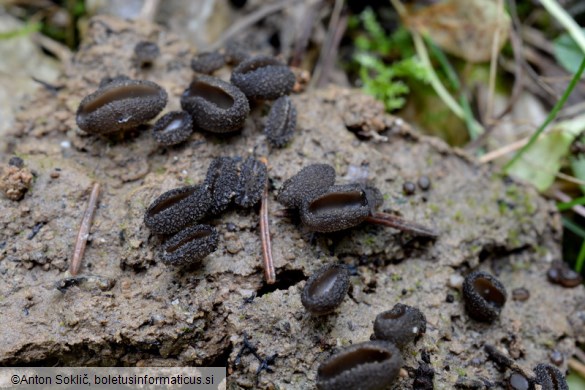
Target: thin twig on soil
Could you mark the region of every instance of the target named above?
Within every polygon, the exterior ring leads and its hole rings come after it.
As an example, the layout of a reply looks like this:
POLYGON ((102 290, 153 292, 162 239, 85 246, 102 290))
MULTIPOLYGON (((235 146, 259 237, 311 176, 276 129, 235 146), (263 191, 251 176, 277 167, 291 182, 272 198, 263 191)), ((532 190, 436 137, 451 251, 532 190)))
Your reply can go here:
POLYGON ((70 265, 70 272, 74 277, 79 271, 89 235, 94 213, 97 206, 99 195, 100 186, 99 183, 94 183, 87 207, 82 220, 76 241, 73 256, 70 265))
MULTIPOLYGON (((260 229, 265 278, 267 284, 274 284, 276 280, 274 265, 273 260, 269 225, 268 206, 268 178, 264 186, 264 188, 261 199, 260 214, 260 229)), ((268 166, 266 157, 261 157, 259 160, 268 166)))
POLYGON ((414 235, 431 238, 438 238, 439 233, 433 229, 421 225, 390 214, 382 213, 375 213, 364 220, 372 224, 376 224, 394 228, 414 235))
POLYGON ((307 48, 309 40, 313 31, 313 26, 323 4, 323 0, 318 0, 304 7, 306 11, 303 19, 303 23, 298 37, 295 42, 291 61, 290 62, 290 66, 295 67, 300 67, 302 63, 302 60, 307 48))

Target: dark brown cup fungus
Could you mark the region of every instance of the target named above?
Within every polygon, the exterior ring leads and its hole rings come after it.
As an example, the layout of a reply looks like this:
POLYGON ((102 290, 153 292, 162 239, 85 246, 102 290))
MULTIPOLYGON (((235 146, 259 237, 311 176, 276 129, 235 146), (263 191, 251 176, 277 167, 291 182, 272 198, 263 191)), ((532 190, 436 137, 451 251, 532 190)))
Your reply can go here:
POLYGON ((463 285, 463 296, 467 313, 475 320, 490 323, 494 322, 498 318, 507 298, 507 293, 505 288, 501 282, 492 275, 481 271, 475 271, 466 276, 463 285))
POLYGON ((144 221, 148 228, 156 234, 172 234, 197 221, 206 215, 211 205, 211 199, 209 194, 203 186, 188 186, 170 190, 164 193, 152 202, 145 214, 144 221))
POLYGON ((191 64, 191 68, 196 72, 204 74, 211 74, 217 70, 223 67, 226 63, 224 55, 218 52, 205 52, 197 55, 192 59, 191 64))
POLYGON ((292 71, 284 64, 275 58, 267 56, 256 56, 243 61, 233 69, 232 75, 230 81, 236 86, 250 99, 273 100, 281 96, 290 94, 292 90, 296 80, 292 71))
POLYGON ((207 225, 194 225, 182 230, 167 240, 162 246, 161 261, 166 264, 176 266, 183 266, 193 264, 198 262, 206 256, 217 249, 218 239, 218 233, 216 229, 207 225))
POLYGON ((226 44, 224 51, 225 59, 226 63, 230 64, 235 66, 247 59, 250 58, 249 52, 243 48, 240 44, 233 41, 231 41, 226 44))
POLYGON ((104 134, 134 128, 147 122, 158 115, 165 108, 167 101, 167 94, 163 88, 153 82, 144 80, 136 80, 122 79, 108 83, 82 100, 76 114, 76 120, 79 128, 89 133, 98 134, 104 134))
POLYGON ((345 185, 336 185, 332 186, 323 194, 311 200, 305 201, 300 208, 301 221, 309 230, 319 232, 331 232, 343 230, 356 226, 365 220, 371 213, 371 208, 362 186, 358 184, 349 184, 345 185))
POLYGON ((197 76, 181 96, 181 105, 183 109, 191 114, 196 127, 205 130, 216 133, 224 133, 234 131, 242 127, 248 115, 250 110, 247 98, 237 87, 220 79, 214 77, 203 75, 197 76))
POLYGON ((317 376, 317 388, 323 390, 355 389, 366 390, 378 390, 385 389, 394 382, 403 364, 402 358, 396 346, 388 342, 378 341, 372 341, 353 345, 332 356, 319 366, 317 376))
POLYGON ((538 365, 534 368, 534 372, 536 375, 536 382, 541 385, 543 390, 569 390, 568 385, 564 376, 559 369, 551 365, 542 363, 538 365))
POLYGON ((172 111, 161 117, 155 124, 152 132, 153 136, 158 143, 165 146, 175 145, 185 141, 190 137, 193 131, 193 125, 191 117, 186 111, 172 111))
POLYGON ((374 333, 377 339, 389 341, 395 343, 400 349, 426 332, 426 319, 423 313, 417 308, 398 303, 390 310, 378 314, 374 322, 374 333))
POLYGON ((230 203, 235 194, 238 183, 238 167, 235 159, 228 157, 218 157, 213 160, 209 166, 203 186, 204 186, 211 196, 212 202, 210 213, 216 215, 224 211, 230 203))
POLYGON ((142 41, 135 45, 134 52, 134 57, 138 65, 143 68, 146 68, 151 66, 160 54, 160 50, 157 44, 153 42, 147 41, 142 41))
POLYGON ((292 139, 296 126, 296 122, 297 112, 289 96, 282 96, 275 101, 272 106, 268 115, 264 132, 270 144, 274 147, 282 148, 292 139))
POLYGON ((349 273, 345 267, 335 264, 331 264, 321 268, 312 275, 308 280, 301 294, 301 301, 304 307, 310 312, 315 315, 322 315, 330 313, 336 309, 342 302, 347 294, 349 287, 349 273))
POLYGON ((267 168, 264 163, 249 156, 245 161, 242 166, 236 191, 235 203, 242 207, 248 208, 253 206, 259 202, 262 196, 267 180, 267 168))
POLYGON ((334 168, 330 165, 326 164, 313 164, 305 167, 295 175, 285 181, 278 195, 278 201, 287 207, 292 208, 299 208, 302 204, 304 199, 313 199, 323 194, 334 184, 336 175, 334 168))

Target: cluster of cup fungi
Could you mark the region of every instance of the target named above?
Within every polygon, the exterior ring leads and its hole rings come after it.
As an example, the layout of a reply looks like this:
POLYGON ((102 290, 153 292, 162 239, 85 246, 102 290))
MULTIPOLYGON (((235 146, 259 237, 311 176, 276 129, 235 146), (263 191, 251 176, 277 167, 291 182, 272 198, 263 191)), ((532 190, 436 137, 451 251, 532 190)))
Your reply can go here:
MULTIPOLYGON (((162 116, 154 125, 152 133, 156 141, 163 146, 175 145, 186 141, 195 129, 216 133, 232 133, 242 128, 250 112, 250 103, 273 101, 266 121, 265 132, 268 141, 274 147, 284 147, 292 138, 296 125, 296 110, 289 96, 297 80, 290 68, 273 57, 260 55, 252 57, 215 53, 197 56, 192 62, 192 67, 197 73, 180 98, 182 111, 172 111, 162 116), (212 73, 228 62, 235 66, 229 82, 205 73, 212 73)), ((165 90, 154 82, 146 80, 133 80, 123 76, 103 79, 98 90, 85 97, 80 104, 76 116, 78 127, 88 133, 101 135, 133 129, 157 117, 167 104, 168 96, 165 90)), ((140 42, 135 48, 135 59, 143 66, 154 63, 159 53, 158 46, 149 42, 140 42)))
MULTIPOLYGON (((155 123, 152 134, 157 142, 167 147, 186 141, 195 129, 216 133, 228 133, 241 129, 250 111, 250 102, 273 101, 266 121, 265 134, 272 147, 282 147, 290 141, 296 126, 296 110, 289 96, 295 83, 295 76, 288 67, 273 57, 263 56, 250 57, 245 53, 233 48, 224 52, 202 53, 192 60, 191 67, 197 74, 181 96, 182 111, 168 112, 155 123), (226 64, 234 65, 230 83, 209 75, 226 64)), ((266 204, 268 176, 265 159, 218 157, 212 161, 203 184, 182 187, 165 192, 152 202, 145 213, 144 222, 153 233, 169 237, 162 245, 159 259, 166 264, 180 266, 197 263, 217 248, 219 234, 213 226, 199 223, 201 219, 219 214, 227 209, 232 202, 245 209, 261 203, 261 213, 267 214, 266 204)), ((376 187, 359 183, 335 185, 336 171, 328 164, 313 164, 304 168, 284 183, 277 197, 278 201, 289 209, 297 211, 304 227, 309 231, 326 233, 348 229, 365 222, 387 226, 428 239, 437 239, 438 233, 434 230, 394 215, 377 212, 384 200, 376 187)), ((390 310, 381 313, 375 318, 372 340, 352 345, 336 353, 319 366, 316 386, 321 389, 383 389, 395 381, 403 362, 400 350, 423 335, 426 330, 426 317, 416 308, 398 303, 390 310)), ((101 135, 135 128, 155 118, 166 106, 168 98, 166 91, 154 82, 118 77, 103 80, 98 90, 85 97, 81 102, 76 115, 77 125, 86 132, 101 135)), ((312 315, 326 315, 335 311, 348 292, 351 277, 343 265, 328 264, 308 279, 301 296, 301 302, 312 315)), ((491 323, 498 319, 507 297, 506 289, 496 277, 477 270, 466 276, 462 290, 466 311, 473 320, 491 323)), ((512 364, 507 364, 513 371, 506 381, 509 389, 533 389, 538 383, 543 389, 568 390, 565 379, 559 369, 547 364, 540 364, 534 368, 534 376, 524 373, 512 364)), ((136 46, 134 59, 142 67, 152 66, 161 51, 153 42, 141 42, 136 46)), ((260 222, 265 268, 270 257, 270 241, 267 224, 260 222)), ((267 283, 275 282, 274 270, 265 269, 267 283)), ((425 190, 431 186, 426 177, 418 184, 425 190)), ((404 190, 408 194, 415 192, 411 182, 404 190)), ((559 278, 556 272, 550 279, 559 278)))

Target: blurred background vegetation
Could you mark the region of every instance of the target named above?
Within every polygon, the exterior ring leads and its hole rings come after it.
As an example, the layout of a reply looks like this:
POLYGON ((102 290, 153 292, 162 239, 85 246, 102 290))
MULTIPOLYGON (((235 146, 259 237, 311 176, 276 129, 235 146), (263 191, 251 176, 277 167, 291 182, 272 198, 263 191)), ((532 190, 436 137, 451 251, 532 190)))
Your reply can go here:
MULTIPOLYGON (((555 202, 561 214, 564 228, 563 259, 575 270, 585 276, 585 84, 582 77, 585 48, 585 2, 581 0, 438 0, 401 1, 397 0, 295 0, 270 2, 258 0, 201 0, 195 1, 165 0, 61 0, 0 0, 0 58, 0 75, 6 83, 15 77, 5 58, 16 55, 13 47, 6 48, 3 44, 19 39, 29 39, 50 61, 67 62, 80 43, 90 17, 97 13, 111 13, 124 18, 149 19, 167 26, 201 50, 210 50, 232 39, 251 49, 280 55, 293 66, 310 75, 310 88, 333 83, 361 88, 381 101, 388 112, 403 118, 424 133, 437 136, 475 156, 482 164, 492 164, 495 171, 530 182, 545 196, 555 202), (281 19, 276 22, 271 19, 279 11, 281 19)), ((46 62, 29 57, 39 79, 49 81, 56 76, 41 72, 46 62)), ((585 388, 580 376, 571 376, 572 388, 585 388)), ((9 113, 0 111, 4 124, 10 123, 9 113)))

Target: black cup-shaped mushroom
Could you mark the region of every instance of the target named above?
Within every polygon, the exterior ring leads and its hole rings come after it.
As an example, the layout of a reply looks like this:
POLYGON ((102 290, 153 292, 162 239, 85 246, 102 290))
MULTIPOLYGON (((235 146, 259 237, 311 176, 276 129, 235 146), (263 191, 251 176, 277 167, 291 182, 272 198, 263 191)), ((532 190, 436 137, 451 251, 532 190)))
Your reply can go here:
POLYGON ((149 41, 142 41, 137 43, 134 49, 134 57, 136 61, 140 67, 145 68, 152 66, 152 65, 156 59, 160 54, 160 50, 157 44, 153 42, 149 41))
POLYGON ((208 169, 204 183, 204 186, 211 196, 212 202, 209 214, 216 215, 225 210, 235 195, 238 184, 238 167, 235 159, 230 157, 218 157, 212 161, 208 169))
POLYGON ((220 53, 215 51, 216 52, 206 52, 197 54, 191 61, 191 68, 196 72, 204 74, 211 74, 217 70, 223 67, 226 63, 224 55, 220 53))
POLYGON ((312 164, 303 168, 295 175, 285 181, 277 197, 278 201, 287 207, 292 208, 299 208, 302 204, 304 199, 313 199, 323 194, 334 184, 336 175, 334 168, 330 165, 326 164, 312 164))
POLYGON ((400 353, 394 345, 388 342, 380 341, 372 341, 352 345, 332 356, 319 366, 317 376, 317 388, 323 390, 355 389, 366 390, 378 390, 385 389, 394 382, 403 363, 400 353))
POLYGON ((284 64, 275 58, 268 56, 256 56, 243 61, 233 69, 232 75, 230 81, 236 86, 250 99, 273 100, 281 96, 290 94, 295 83, 295 77, 292 71, 284 64))
POLYGON ((249 51, 242 47, 241 44, 233 41, 229 41, 226 45, 224 49, 224 54, 226 63, 236 66, 237 65, 250 57, 249 51))
POLYGON ((173 111, 166 114, 159 119, 158 119, 153 128, 153 136, 158 143, 165 146, 175 145, 185 141, 189 138, 193 131, 193 125, 191 117, 186 111, 173 111))
POLYGON ((475 320, 490 323, 494 322, 498 318, 507 298, 507 293, 505 288, 501 282, 492 275, 482 271, 476 271, 467 275, 463 284, 463 297, 468 315, 475 320))
POLYGON ((292 139, 296 126, 296 122, 297 112, 289 96, 282 96, 274 102, 269 112, 264 131, 270 144, 274 147, 282 148, 292 139))
POLYGON ((536 382, 541 385, 543 390, 568 390, 569 388, 565 378, 561 371, 557 368, 551 365, 542 363, 544 364, 539 364, 534 368, 534 372, 536 375, 536 382))
POLYGON ((247 98, 238 88, 231 84, 215 77, 204 75, 200 75, 194 79, 190 85, 183 93, 181 99, 181 105, 183 109, 191 114, 196 127, 205 130, 216 133, 224 133, 234 131, 242 127, 250 110, 247 98))
POLYGON ((340 305, 347 294, 349 287, 349 273, 345 267, 335 264, 331 264, 321 268, 312 275, 308 280, 301 294, 301 302, 306 309, 313 314, 318 315, 324 315, 332 312, 340 305))
POLYGON ((248 208, 253 206, 259 202, 267 182, 267 168, 264 163, 249 156, 242 165, 240 172, 239 179, 236 191, 235 203, 242 207, 248 208))
POLYGON ((423 313, 417 308, 398 303, 390 310, 378 314, 374 322, 374 332, 377 339, 394 342, 400 349, 426 332, 426 319, 423 313))
POLYGON ((160 256, 162 262, 169 265, 180 266, 190 265, 198 262, 206 256, 217 249, 218 239, 218 233, 216 229, 207 225, 194 225, 182 230, 167 240, 162 246, 162 252, 160 256))
POLYGON ((371 209, 365 192, 362 186, 358 184, 349 184, 345 185, 336 185, 332 186, 323 194, 313 199, 305 200, 300 209, 301 222, 311 231, 322 232, 331 232, 343 230, 356 226, 365 220, 371 213, 371 209))
POLYGON ((188 186, 170 190, 164 193, 152 202, 145 214, 144 221, 148 228, 155 234, 172 234, 197 221, 206 215, 211 205, 211 199, 209 194, 203 186, 188 186))
POLYGON ((77 111, 76 120, 79 128, 89 133, 98 134, 105 134, 137 127, 137 126, 145 123, 157 116, 165 108, 167 101, 167 94, 163 88, 153 82, 145 80, 114 79, 83 99, 77 111))

